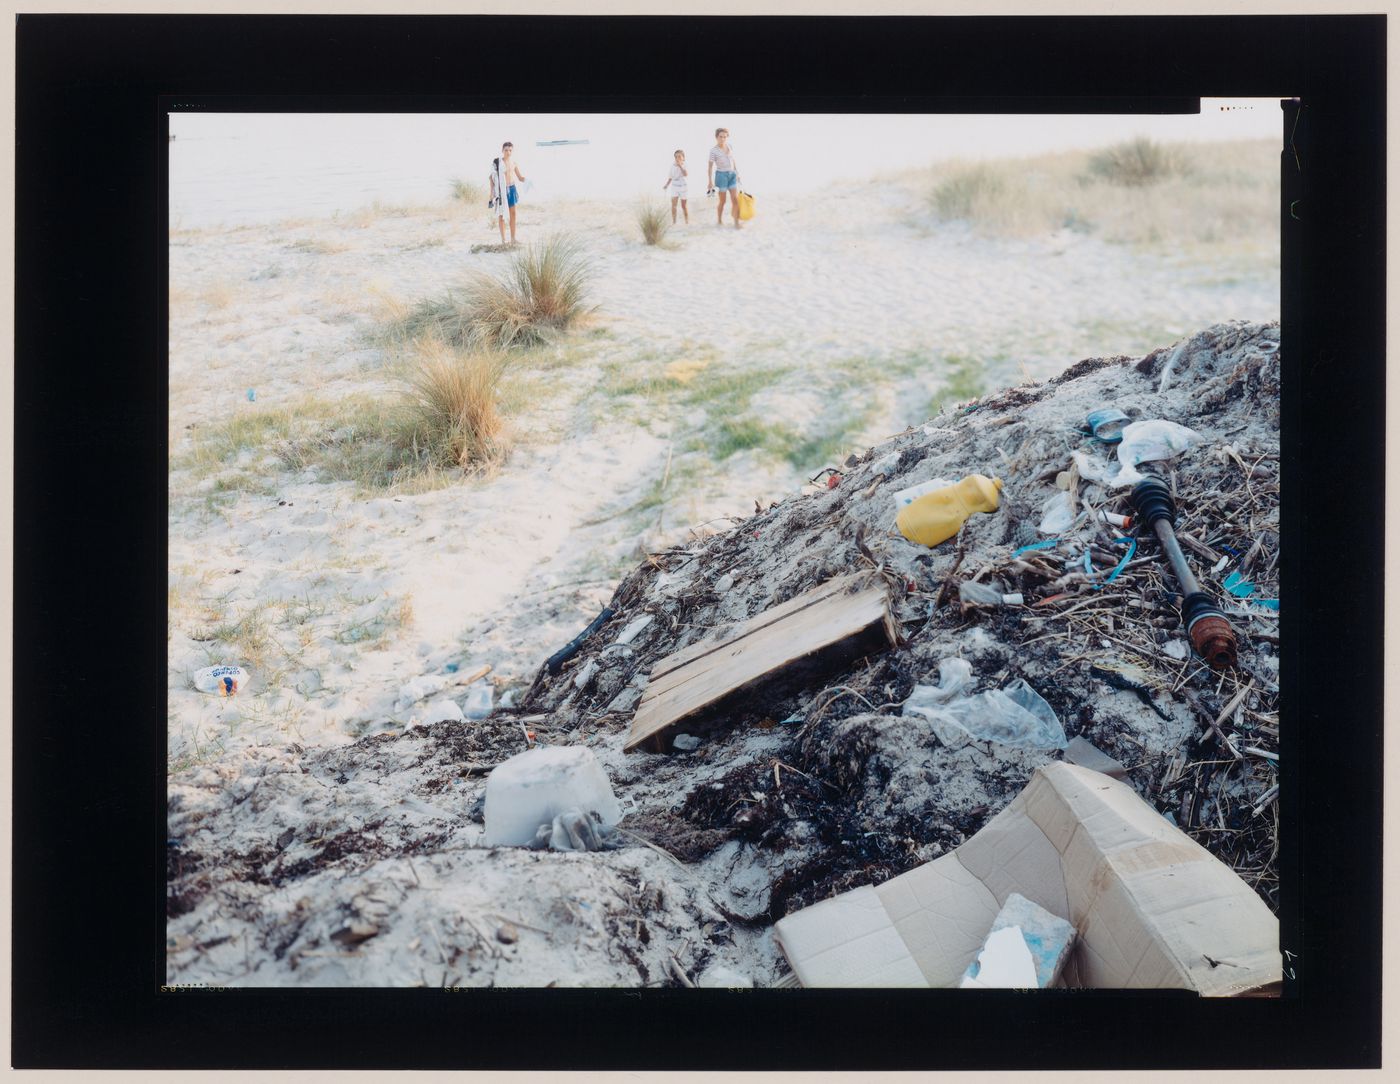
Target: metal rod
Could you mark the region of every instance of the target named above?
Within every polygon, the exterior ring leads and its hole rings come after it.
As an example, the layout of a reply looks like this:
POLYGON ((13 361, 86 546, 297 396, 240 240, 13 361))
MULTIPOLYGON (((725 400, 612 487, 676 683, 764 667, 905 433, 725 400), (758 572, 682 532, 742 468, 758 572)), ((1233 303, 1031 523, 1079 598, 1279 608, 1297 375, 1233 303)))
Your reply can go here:
POLYGON ((1184 594, 1188 595, 1200 591, 1200 587, 1189 568, 1169 521, 1165 519, 1159 519, 1153 526, 1162 547, 1182 588, 1184 594))

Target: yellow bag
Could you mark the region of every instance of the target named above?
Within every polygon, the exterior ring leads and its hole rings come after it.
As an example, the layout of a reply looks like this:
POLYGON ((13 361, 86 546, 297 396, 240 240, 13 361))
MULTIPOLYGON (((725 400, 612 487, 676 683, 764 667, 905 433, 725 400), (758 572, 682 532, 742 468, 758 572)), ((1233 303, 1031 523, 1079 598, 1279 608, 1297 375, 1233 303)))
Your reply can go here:
POLYGON ((739 219, 745 221, 753 219, 755 211, 755 201, 752 195, 743 191, 738 191, 737 196, 739 215, 739 219))

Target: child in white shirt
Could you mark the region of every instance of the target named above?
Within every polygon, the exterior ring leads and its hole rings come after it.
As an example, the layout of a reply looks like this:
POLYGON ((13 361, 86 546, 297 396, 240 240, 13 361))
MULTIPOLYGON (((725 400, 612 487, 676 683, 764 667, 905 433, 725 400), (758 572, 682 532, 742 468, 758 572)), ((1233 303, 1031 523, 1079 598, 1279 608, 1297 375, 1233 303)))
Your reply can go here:
POLYGON ((685 167, 685 151, 677 149, 674 153, 674 163, 670 168, 670 175, 662 190, 669 188, 671 193, 671 210, 673 225, 677 220, 677 206, 678 202, 683 213, 685 222, 689 223, 687 198, 688 190, 688 173, 685 167))

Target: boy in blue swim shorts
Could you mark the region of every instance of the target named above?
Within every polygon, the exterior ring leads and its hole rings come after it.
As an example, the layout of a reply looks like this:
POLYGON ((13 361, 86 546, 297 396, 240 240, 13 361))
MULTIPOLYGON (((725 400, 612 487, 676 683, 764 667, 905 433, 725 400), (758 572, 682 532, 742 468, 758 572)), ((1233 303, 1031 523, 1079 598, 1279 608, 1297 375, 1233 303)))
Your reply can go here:
POLYGON ((502 157, 493 160, 493 170, 489 178, 490 186, 490 203, 497 211, 497 217, 502 243, 506 241, 505 232, 506 219, 508 214, 510 229, 510 243, 516 243, 516 206, 520 199, 515 181, 525 182, 525 177, 513 159, 513 143, 507 142, 502 145, 502 157))
POLYGON ((731 202, 734 227, 741 228, 739 217, 737 162, 728 141, 730 133, 724 127, 715 130, 716 146, 711 148, 708 159, 709 183, 709 194, 718 191, 717 225, 723 225, 723 214, 727 193, 731 202))

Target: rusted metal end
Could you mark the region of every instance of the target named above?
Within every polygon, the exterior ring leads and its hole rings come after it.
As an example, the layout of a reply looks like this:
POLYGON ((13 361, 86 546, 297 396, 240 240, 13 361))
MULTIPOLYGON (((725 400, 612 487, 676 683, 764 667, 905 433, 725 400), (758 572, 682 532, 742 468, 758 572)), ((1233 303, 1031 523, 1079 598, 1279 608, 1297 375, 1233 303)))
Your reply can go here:
POLYGON ((1213 668, 1219 670, 1234 667, 1237 662, 1237 642, 1235 632, 1224 617, 1211 615, 1202 617, 1191 626, 1190 635, 1194 649, 1213 668))

